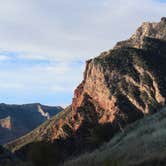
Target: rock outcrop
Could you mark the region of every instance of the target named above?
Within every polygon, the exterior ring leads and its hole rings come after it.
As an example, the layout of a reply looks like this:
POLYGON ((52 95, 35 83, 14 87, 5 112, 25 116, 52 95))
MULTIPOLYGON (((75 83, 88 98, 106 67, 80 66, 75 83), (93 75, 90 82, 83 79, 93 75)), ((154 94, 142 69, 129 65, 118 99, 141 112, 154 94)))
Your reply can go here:
POLYGON ((59 115, 51 119, 37 129, 25 136, 6 146, 10 149, 17 150, 26 145, 25 139, 29 143, 35 140, 45 140, 53 142, 59 139, 72 139, 77 150, 80 148, 80 144, 85 147, 86 138, 90 135, 92 129, 100 125, 107 124, 111 124, 110 130, 106 132, 111 135, 118 130, 122 130, 125 125, 143 117, 145 115, 154 113, 165 105, 166 93, 166 22, 166 18, 162 18, 159 23, 143 23, 143 24, 130 39, 118 43, 113 49, 103 53, 99 56, 93 59, 87 60, 86 69, 84 73, 84 78, 80 85, 75 89, 72 105, 59 115))
POLYGON ((166 40, 166 27, 165 29, 166 23, 166 19, 164 16, 159 23, 154 23, 144 22, 131 37, 130 39, 123 41, 117 43, 115 47, 115 48, 119 48, 125 46, 137 48, 142 48, 142 47, 144 44, 144 40, 146 37, 153 38, 161 40, 166 40))
POLYGON ((11 117, 9 116, 3 119, 0 119, 0 127, 3 128, 10 130, 11 130, 12 126, 11 117))
POLYGON ((44 117, 48 120, 49 118, 50 120, 50 116, 49 113, 44 111, 41 107, 41 105, 36 106, 38 107, 38 112, 44 117))

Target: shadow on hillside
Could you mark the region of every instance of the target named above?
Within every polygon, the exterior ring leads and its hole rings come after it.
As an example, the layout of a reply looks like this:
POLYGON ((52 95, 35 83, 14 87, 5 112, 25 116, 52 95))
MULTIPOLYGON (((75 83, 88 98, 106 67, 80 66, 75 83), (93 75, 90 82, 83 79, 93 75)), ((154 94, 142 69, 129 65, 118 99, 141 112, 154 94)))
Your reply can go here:
POLYGON ((113 128, 112 124, 108 123, 102 125, 100 124, 96 124, 95 126, 86 122, 82 124, 78 131, 72 136, 68 138, 64 139, 59 139, 55 141, 52 143, 44 141, 31 143, 23 147, 19 150, 15 152, 16 157, 17 156, 24 161, 30 161, 32 162, 34 166, 55 166, 55 163, 58 164, 63 162, 70 158, 78 156, 83 153, 86 152, 90 152, 95 149, 99 147, 102 143, 109 141, 115 132, 115 128, 113 128))
POLYGON ((95 104, 91 98, 88 94, 85 98, 84 105, 77 110, 84 120, 81 125, 77 131, 73 133, 69 130, 68 132, 71 132, 69 137, 65 139, 62 138, 54 141, 53 143, 43 141, 39 142, 35 142, 28 144, 17 151, 15 153, 18 157, 25 161, 30 161, 36 166, 55 166, 55 162, 57 164, 62 163, 68 159, 79 156, 81 154, 86 152, 90 152, 97 148, 105 142, 107 142, 119 131, 123 131, 122 126, 124 127, 125 125, 130 123, 142 117, 142 113, 138 112, 136 108, 132 106, 132 105, 125 97, 119 99, 125 103, 120 105, 124 108, 122 113, 129 119, 124 121, 124 117, 121 117, 119 111, 117 114, 115 119, 117 120, 112 123, 107 123, 101 124, 98 122, 99 116, 96 111, 95 104), (134 114, 136 116, 129 117, 134 114))

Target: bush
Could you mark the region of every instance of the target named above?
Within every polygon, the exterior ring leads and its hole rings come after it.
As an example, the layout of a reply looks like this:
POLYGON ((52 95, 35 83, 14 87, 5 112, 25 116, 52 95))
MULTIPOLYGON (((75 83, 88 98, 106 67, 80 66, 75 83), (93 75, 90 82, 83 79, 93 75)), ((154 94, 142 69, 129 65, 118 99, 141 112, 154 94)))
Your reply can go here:
POLYGON ((104 143, 105 142, 109 141, 113 135, 113 128, 111 124, 110 123, 106 123, 104 124, 100 124, 95 127, 90 131, 90 136, 86 139, 88 140, 90 144, 92 144, 96 146, 98 146, 104 143))
POLYGON ((106 159, 105 161, 104 159, 103 166, 120 166, 121 164, 121 162, 117 160, 106 159))
POLYGON ((35 166, 55 166, 55 164, 60 163, 58 162, 62 161, 62 155, 59 149, 61 148, 58 145, 49 143, 47 142, 37 142, 30 145, 30 146, 28 154, 28 160, 32 162, 35 166))

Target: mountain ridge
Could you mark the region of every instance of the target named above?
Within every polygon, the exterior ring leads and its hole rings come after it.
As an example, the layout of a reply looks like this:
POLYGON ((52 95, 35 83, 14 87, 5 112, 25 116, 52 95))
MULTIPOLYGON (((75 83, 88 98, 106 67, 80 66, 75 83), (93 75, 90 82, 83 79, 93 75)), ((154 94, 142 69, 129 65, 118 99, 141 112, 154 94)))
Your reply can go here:
POLYGON ((95 145, 88 140, 95 140, 91 137, 96 133, 95 129, 102 128, 102 131, 106 131, 107 135, 107 140, 111 138, 116 132, 121 131, 123 132, 123 128, 127 125, 137 120, 142 118, 146 115, 153 114, 165 106, 166 94, 166 26, 166 19, 163 17, 159 23, 144 23, 129 40, 120 42, 112 49, 102 53, 97 57, 86 62, 86 68, 84 74, 84 79, 76 89, 73 98, 72 105, 56 116, 52 118, 27 135, 12 142, 5 146, 9 149, 15 151, 23 150, 27 151, 28 144, 38 141, 45 141, 54 143, 60 140, 64 145, 69 146, 69 153, 64 150, 68 147, 61 146, 61 151, 65 151, 66 158, 71 155, 93 149, 95 145))
POLYGON ((51 107, 39 104, 40 103, 25 104, 21 105, 11 104, 12 105, 2 103, 1 105, 0 103, 0 143, 3 144, 8 142, 6 141, 10 141, 17 138, 18 137, 22 136, 28 132, 32 130, 45 121, 57 113, 63 110, 61 107, 51 107))

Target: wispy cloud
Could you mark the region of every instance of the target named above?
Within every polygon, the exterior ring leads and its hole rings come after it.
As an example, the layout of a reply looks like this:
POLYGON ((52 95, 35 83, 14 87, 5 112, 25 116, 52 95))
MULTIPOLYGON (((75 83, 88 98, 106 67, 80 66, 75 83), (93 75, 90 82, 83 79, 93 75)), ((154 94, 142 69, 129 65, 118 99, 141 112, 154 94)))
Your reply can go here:
POLYGON ((0 93, 2 92, 9 91, 12 93, 19 93, 22 95, 28 94, 30 93, 31 95, 36 94, 55 94, 60 92, 73 93, 73 91, 78 82, 80 82, 82 78, 82 72, 84 64, 82 63, 73 62, 69 63, 63 62, 58 62, 60 63, 36 64, 32 65, 30 64, 26 66, 20 67, 19 65, 17 66, 12 66, 12 63, 9 63, 7 66, 0 68, 0 78, 1 76, 0 85, 0 93))
POLYGON ((9 56, 3 55, 0 54, 0 61, 6 61, 11 59, 9 56))
POLYGON ((142 21, 159 20, 161 16, 165 15, 166 4, 159 1, 151 0, 133 0, 135 1, 127 0, 119 0, 115 1, 111 0, 95 1, 76 1, 72 0, 66 1, 50 0, 46 1, 42 0, 31 1, 33 0, 26 1, 14 0, 13 1, 7 0, 3 1, 1 0, 0 13, 0 23, 1 21, 0 34, 1 38, 0 45, 3 49, 7 49, 8 51, 29 52, 23 57, 30 58, 37 58, 65 60, 71 60, 80 59, 84 60, 97 54, 101 51, 109 48, 113 46, 117 40, 120 40, 129 36, 142 21))
MULTIPOLYGON (((65 97, 61 97, 61 103, 68 103, 67 97, 71 97, 75 86, 79 83, 82 78, 83 64, 85 60, 98 55, 102 51, 109 49, 118 41, 128 38, 135 30, 139 26, 142 21, 158 21, 161 17, 166 15, 166 5, 165 1, 155 0, 115 0, 90 0, 76 0, 60 0, 34 0, 0 0, 1 5, 0 6, 0 51, 0 77, 2 81, 0 83, 0 100, 5 98, 1 95, 6 95, 12 93, 17 100, 20 100, 23 94, 26 95, 31 94, 29 97, 41 95, 42 96, 46 95, 47 97, 43 98, 41 102, 45 102, 50 100, 50 103, 57 103, 55 100, 48 96, 48 94, 59 93, 63 93, 65 97), (6 87, 10 87, 8 91, 6 87), (65 95, 65 90, 67 94, 65 95)), ((29 101, 26 97, 25 102, 29 101)))

